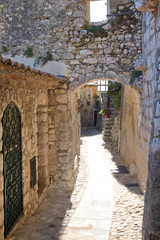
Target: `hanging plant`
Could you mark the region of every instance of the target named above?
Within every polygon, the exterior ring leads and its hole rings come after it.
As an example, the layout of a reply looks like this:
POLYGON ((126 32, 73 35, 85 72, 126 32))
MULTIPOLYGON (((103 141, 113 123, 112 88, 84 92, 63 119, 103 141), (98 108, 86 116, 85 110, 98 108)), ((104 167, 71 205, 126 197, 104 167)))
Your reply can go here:
POLYGON ((24 52, 24 56, 28 57, 32 57, 33 56, 33 52, 32 48, 28 47, 24 52))

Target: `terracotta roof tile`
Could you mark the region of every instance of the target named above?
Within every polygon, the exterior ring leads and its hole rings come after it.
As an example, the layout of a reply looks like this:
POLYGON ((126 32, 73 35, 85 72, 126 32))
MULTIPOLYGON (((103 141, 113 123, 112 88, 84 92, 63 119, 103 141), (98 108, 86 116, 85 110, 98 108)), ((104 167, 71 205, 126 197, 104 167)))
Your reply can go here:
POLYGON ((31 69, 31 67, 30 66, 26 66, 23 64, 17 63, 19 62, 11 61, 11 59, 5 58, 3 58, 0 54, 0 63, 4 64, 5 65, 10 65, 14 68, 20 69, 33 73, 45 76, 46 77, 54 78, 55 79, 61 81, 67 80, 67 78, 66 77, 62 77, 62 78, 53 74, 45 72, 43 72, 39 70, 35 69, 31 69))

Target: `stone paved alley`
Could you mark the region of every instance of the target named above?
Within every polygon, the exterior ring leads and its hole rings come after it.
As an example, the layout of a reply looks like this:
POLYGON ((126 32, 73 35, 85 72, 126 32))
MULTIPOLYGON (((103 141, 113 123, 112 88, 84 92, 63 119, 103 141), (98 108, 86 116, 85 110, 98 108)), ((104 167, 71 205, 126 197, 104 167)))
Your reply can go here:
POLYGON ((63 189, 54 189, 50 188, 46 198, 33 216, 25 222, 21 229, 17 230, 15 234, 9 237, 10 240, 83 240, 123 240, 125 239, 130 240, 134 239, 141 240, 141 234, 143 211, 143 196, 140 192, 136 179, 130 177, 129 174, 123 166, 122 160, 113 148, 110 143, 104 144, 100 133, 94 129, 84 130, 82 138, 81 153, 80 170, 73 193, 67 192, 63 189))

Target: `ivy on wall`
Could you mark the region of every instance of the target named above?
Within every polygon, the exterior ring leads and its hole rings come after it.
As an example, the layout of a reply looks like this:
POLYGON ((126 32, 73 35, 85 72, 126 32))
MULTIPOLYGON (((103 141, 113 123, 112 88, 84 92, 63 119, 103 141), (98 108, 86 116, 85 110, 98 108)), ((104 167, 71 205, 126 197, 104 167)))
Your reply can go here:
POLYGON ((111 97, 114 103, 114 107, 118 110, 120 109, 121 101, 121 86, 123 85, 117 82, 113 82, 109 81, 108 88, 108 96, 111 97))

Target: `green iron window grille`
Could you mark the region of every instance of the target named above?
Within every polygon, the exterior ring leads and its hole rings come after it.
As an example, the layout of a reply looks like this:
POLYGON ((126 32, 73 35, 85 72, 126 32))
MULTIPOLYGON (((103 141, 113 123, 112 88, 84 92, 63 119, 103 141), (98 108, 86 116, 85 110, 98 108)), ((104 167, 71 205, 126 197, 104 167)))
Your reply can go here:
POLYGON ((33 157, 30 161, 30 174, 31 178, 30 185, 32 189, 36 184, 36 157, 33 157))

